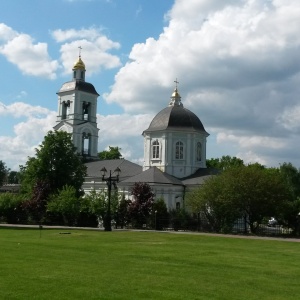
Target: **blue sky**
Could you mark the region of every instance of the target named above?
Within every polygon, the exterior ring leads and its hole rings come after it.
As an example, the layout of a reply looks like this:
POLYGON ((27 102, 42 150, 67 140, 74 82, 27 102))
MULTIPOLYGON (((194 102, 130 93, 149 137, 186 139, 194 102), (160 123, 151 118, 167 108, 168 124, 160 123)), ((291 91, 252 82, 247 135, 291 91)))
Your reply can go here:
POLYGON ((291 162, 300 168, 299 145, 300 121, 300 65, 299 46, 300 4, 298 0, 72 0, 13 0, 5 0, 1 2, 0 21, 0 83, 0 159, 15 170, 34 154, 34 148, 43 140, 43 136, 55 125, 57 105, 57 92, 63 83, 71 79, 71 69, 78 56, 78 46, 82 46, 82 58, 86 65, 86 80, 93 84, 100 95, 98 103, 99 151, 111 146, 120 146, 124 157, 138 163, 143 162, 143 139, 141 134, 160 110, 167 106, 177 77, 183 105, 197 114, 210 134, 207 144, 207 157, 238 156, 247 163, 258 162, 268 166, 277 166, 284 162, 291 162))

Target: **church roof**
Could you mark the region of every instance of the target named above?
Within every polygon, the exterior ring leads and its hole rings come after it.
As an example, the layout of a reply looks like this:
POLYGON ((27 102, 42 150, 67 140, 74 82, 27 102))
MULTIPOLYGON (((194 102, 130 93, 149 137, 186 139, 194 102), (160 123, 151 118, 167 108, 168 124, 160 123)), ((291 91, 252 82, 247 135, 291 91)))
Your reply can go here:
POLYGON ((156 167, 152 167, 147 170, 137 175, 122 181, 121 183, 130 183, 141 182, 145 182, 149 184, 162 184, 179 185, 183 185, 181 181, 178 179, 168 174, 163 172, 156 167))
POLYGON ((219 170, 215 169, 207 168, 199 168, 196 172, 189 176, 181 179, 182 183, 187 186, 200 185, 204 184, 205 181, 209 178, 218 174, 219 174, 219 170))
MULTIPOLYGON (((101 178, 102 176, 100 171, 104 166, 108 171, 111 170, 112 172, 118 168, 121 170, 119 178, 119 185, 129 185, 133 184, 137 182, 145 182, 151 185, 155 184, 160 185, 186 186, 189 187, 202 185, 209 178, 218 174, 220 172, 215 169, 204 168, 200 168, 193 174, 187 177, 179 179, 168 174, 162 171, 156 167, 152 167, 142 172, 142 167, 125 159, 117 159, 113 160, 98 160, 86 163, 87 171, 87 177, 101 178)), ((115 175, 112 173, 113 177, 115 175)))
POLYGON ((194 113, 187 109, 182 106, 169 106, 164 109, 157 114, 152 121, 149 127, 145 132, 151 132, 156 131, 167 130, 194 131, 202 132, 207 134, 202 123, 198 117, 194 113))
MULTIPOLYGON (((176 85, 176 87, 173 92, 171 98, 170 102, 168 107, 167 107, 162 110, 155 116, 150 124, 149 128, 144 131, 145 133, 150 132, 166 130, 177 131, 193 131, 205 133, 207 135, 209 134, 205 130, 203 125, 199 118, 192 112, 184 107, 181 101, 181 97, 179 93, 176 85)), ((177 85, 177 83, 179 82, 175 81, 177 85)))
POLYGON ((65 92, 70 91, 77 90, 82 91, 99 96, 94 86, 90 83, 80 80, 73 80, 75 81, 70 81, 63 84, 59 91, 57 93, 65 92))
POLYGON ((102 176, 100 171, 104 166, 108 171, 111 170, 112 172, 118 168, 121 170, 119 178, 121 182, 122 181, 126 179, 141 173, 142 171, 142 167, 125 159, 116 159, 112 160, 101 160, 89 162, 85 164, 87 168, 87 177, 100 177, 102 176))

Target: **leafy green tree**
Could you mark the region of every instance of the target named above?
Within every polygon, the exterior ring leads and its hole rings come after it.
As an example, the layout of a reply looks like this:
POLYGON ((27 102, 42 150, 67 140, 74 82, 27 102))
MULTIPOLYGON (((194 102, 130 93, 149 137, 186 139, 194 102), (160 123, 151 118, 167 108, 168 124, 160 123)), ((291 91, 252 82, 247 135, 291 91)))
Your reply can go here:
POLYGON ((130 200, 126 199, 125 200, 125 195, 123 194, 117 208, 117 212, 116 219, 117 224, 115 225, 122 227, 120 228, 124 228, 127 223, 128 223, 129 219, 129 211, 128 213, 130 202, 131 204, 130 200))
POLYGON ((81 189, 86 173, 86 167, 78 155, 71 139, 71 135, 63 131, 50 131, 45 137, 40 147, 36 149, 36 156, 29 158, 25 166, 21 166, 21 186, 23 191, 31 193, 36 182, 39 180, 47 181, 49 184, 51 193, 55 193, 66 185, 73 186, 78 194, 81 189))
POLYGON ((292 195, 293 199, 295 199, 300 196, 300 170, 295 167, 290 163, 283 163, 280 167, 279 169, 281 174, 289 189, 292 195))
POLYGON ((0 186, 2 186, 9 172, 9 170, 6 166, 4 162, 1 159, 0 161, 0 186))
POLYGON ((26 213, 23 209, 23 203, 24 199, 23 195, 10 193, 1 193, 0 196, 0 219, 2 222, 6 222, 10 224, 26 223, 27 217, 26 213))
POLYGON ((68 186, 66 185, 60 190, 58 194, 53 194, 50 200, 47 205, 47 209, 50 213, 61 214, 63 217, 65 225, 73 226, 78 224, 77 223, 81 208, 81 197, 77 197, 76 189, 72 186, 68 186))
POLYGON ((145 183, 137 182, 131 189, 130 194, 134 197, 129 206, 129 216, 131 221, 134 226, 138 228, 142 228, 143 224, 147 224, 152 211, 154 200, 154 194, 149 184, 145 183))
POLYGON ((246 223, 250 226, 251 232, 256 233, 259 229, 260 224, 262 224, 263 219, 276 215, 284 206, 289 196, 289 193, 277 169, 267 169, 263 168, 259 165, 255 165, 243 166, 227 169, 219 175, 207 180, 203 186, 192 193, 187 195, 187 202, 194 213, 204 212, 208 220, 214 227, 215 231, 228 230, 235 219, 243 217, 246 223))
POLYGON ((18 184, 20 181, 20 173, 16 171, 9 171, 8 176, 8 183, 11 184, 18 184))
POLYGON ((283 210, 281 210, 279 214, 275 216, 278 221, 284 225, 288 227, 293 229, 294 234, 300 234, 300 214, 299 216, 300 210, 300 170, 295 167, 290 163, 285 163, 280 166, 279 170, 282 177, 284 183, 286 184, 291 196, 287 202, 286 200, 286 205, 283 210))
POLYGON ((208 159, 206 160, 206 164, 208 168, 212 168, 221 170, 225 170, 229 168, 235 167, 239 167, 244 165, 244 161, 236 157, 232 157, 227 155, 228 156, 223 156, 220 158, 214 158, 208 159))
POLYGON ((99 222, 102 221, 104 221, 106 215, 107 209, 107 197, 108 197, 107 193, 104 189, 99 191, 93 190, 88 194, 87 193, 84 197, 90 204, 91 211, 97 218, 99 222))
MULTIPOLYGON (((104 189, 99 191, 94 190, 84 196, 84 200, 85 199, 90 203, 90 207, 91 213, 92 213, 97 217, 98 221, 99 222, 103 222, 104 228, 106 225, 107 220, 108 204, 108 194, 107 190, 104 189)), ((111 191, 110 207, 111 215, 111 219, 115 221, 116 225, 118 224, 119 212, 119 197, 118 190, 116 189, 111 191)))
POLYGON ((103 151, 98 153, 98 155, 101 160, 105 160, 118 159, 122 158, 122 154, 120 153, 121 149, 122 148, 117 147, 113 147, 109 146, 109 150, 105 150, 103 151))
POLYGON ((191 224, 191 216, 187 211, 186 209, 181 208, 179 209, 171 209, 169 213, 170 217, 170 221, 172 225, 174 230, 177 231, 181 229, 182 230, 187 230, 191 224))
POLYGON ((239 185, 237 186, 239 199, 239 204, 245 218, 247 216, 250 228, 252 232, 256 233, 262 223, 264 218, 269 218, 278 214, 278 212, 282 210, 290 196, 289 192, 277 169, 263 169, 258 165, 250 165, 245 168, 241 168, 232 174, 237 177, 239 185))
POLYGON ((225 232, 231 228, 235 220, 236 220, 241 216, 241 212, 237 204, 237 200, 230 197, 231 193, 230 188, 230 182, 235 181, 231 174, 225 175, 221 174, 208 179, 203 186, 188 193, 186 197, 186 205, 191 208, 191 211, 197 215, 201 213, 207 221, 209 225, 209 229, 215 232, 225 232))

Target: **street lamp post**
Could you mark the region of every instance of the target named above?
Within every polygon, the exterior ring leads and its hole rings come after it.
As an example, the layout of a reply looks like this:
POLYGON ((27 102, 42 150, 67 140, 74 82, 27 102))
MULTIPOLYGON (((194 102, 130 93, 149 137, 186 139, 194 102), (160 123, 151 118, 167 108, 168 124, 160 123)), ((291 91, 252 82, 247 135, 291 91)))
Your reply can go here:
POLYGON ((112 176, 111 169, 109 172, 109 176, 107 177, 105 177, 107 171, 105 167, 104 166, 101 170, 102 176, 102 181, 105 181, 107 185, 108 189, 108 202, 106 214, 104 222, 104 230, 106 231, 110 231, 112 230, 111 225, 111 189, 113 184, 115 186, 116 184, 119 180, 119 175, 121 171, 120 168, 117 167, 113 173, 113 174, 116 173, 116 176, 112 176))

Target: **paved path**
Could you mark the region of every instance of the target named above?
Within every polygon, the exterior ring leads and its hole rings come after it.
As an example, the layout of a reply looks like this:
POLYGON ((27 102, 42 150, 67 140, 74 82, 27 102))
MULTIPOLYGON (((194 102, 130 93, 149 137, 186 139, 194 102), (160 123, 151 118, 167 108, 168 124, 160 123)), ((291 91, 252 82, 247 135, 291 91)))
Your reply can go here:
MULTIPOLYGON (((232 238, 249 239, 270 240, 290 242, 300 242, 300 239, 294 238, 282 238, 262 236, 246 235, 219 234, 215 233, 196 232, 186 231, 157 231, 153 230, 121 229, 113 229, 113 231, 129 231, 152 232, 164 233, 175 234, 186 234, 197 235, 217 237, 232 238)), ((42 225, 42 228, 48 229, 79 230, 85 230, 104 231, 104 228, 86 227, 78 227, 60 226, 56 226, 42 225)), ((0 224, 0 227, 13 228, 33 228, 40 229, 39 225, 34 225, 12 224, 0 224)))

